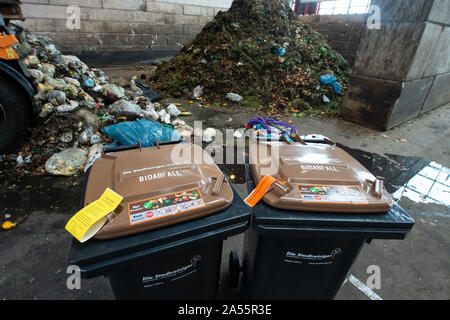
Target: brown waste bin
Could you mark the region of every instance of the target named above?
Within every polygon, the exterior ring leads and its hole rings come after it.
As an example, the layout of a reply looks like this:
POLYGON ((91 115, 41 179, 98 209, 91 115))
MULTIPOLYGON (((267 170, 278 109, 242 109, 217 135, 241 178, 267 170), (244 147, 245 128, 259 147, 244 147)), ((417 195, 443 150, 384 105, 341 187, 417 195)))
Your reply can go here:
POLYGON ((229 183, 210 157, 198 146, 184 143, 176 144, 170 143, 148 148, 140 148, 136 146, 115 149, 99 158, 86 174, 84 192, 82 199, 83 206, 98 198, 107 186, 125 198, 96 236, 84 243, 73 240, 69 259, 71 263, 80 267, 82 277, 89 278, 104 275, 108 277, 116 299, 212 299, 216 297, 220 269, 223 239, 243 231, 249 226, 250 210, 235 192, 229 183), (196 162, 196 157, 179 159, 172 154, 181 148, 189 152, 197 152, 204 160, 196 162))
POLYGON ((267 141, 260 140, 251 142, 249 152, 250 163, 246 165, 246 175, 249 193, 253 190, 263 175, 272 174, 278 181, 252 209, 252 223, 245 233, 242 266, 235 251, 230 254, 229 264, 232 286, 237 286, 242 273, 242 291, 245 298, 252 299, 332 299, 337 293, 352 265, 365 243, 375 239, 404 239, 412 227, 414 222, 404 210, 393 202, 379 180, 375 177, 350 156, 325 137, 314 135, 299 142, 267 141), (259 148, 265 149, 266 153, 256 154, 259 148), (270 173, 271 164, 275 164, 274 168, 270 173))

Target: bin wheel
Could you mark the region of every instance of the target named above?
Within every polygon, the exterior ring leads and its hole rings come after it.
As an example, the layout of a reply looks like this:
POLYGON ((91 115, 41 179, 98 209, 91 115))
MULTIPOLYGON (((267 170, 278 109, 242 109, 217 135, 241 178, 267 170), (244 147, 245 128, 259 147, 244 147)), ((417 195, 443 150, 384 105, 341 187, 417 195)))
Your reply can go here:
POLYGON ((237 288, 238 284, 239 284, 240 272, 240 267, 238 253, 235 251, 231 251, 229 257, 229 268, 230 284, 231 288, 237 288))

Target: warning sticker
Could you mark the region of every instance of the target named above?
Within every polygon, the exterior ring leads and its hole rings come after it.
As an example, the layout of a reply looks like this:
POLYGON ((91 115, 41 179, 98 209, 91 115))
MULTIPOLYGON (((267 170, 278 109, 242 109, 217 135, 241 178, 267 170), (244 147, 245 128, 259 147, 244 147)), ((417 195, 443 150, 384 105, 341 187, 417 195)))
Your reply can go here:
POLYGON ((184 212, 206 206, 198 189, 194 189, 175 193, 169 194, 132 203, 128 205, 130 221, 130 225, 144 222, 184 212))
POLYGON ((312 185, 297 185, 303 202, 337 203, 365 204, 368 204, 368 202, 365 198, 359 187, 347 186, 334 186, 312 185))
POLYGON ((13 49, 10 48, 6 48, 5 50, 9 59, 14 59, 16 56, 13 50, 13 49))

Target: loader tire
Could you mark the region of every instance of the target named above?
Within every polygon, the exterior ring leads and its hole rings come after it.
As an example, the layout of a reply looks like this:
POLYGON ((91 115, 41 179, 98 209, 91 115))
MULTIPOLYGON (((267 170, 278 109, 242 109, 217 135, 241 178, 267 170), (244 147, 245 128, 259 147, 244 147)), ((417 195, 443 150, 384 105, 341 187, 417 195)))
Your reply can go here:
POLYGON ((0 155, 14 151, 20 144, 27 135, 27 127, 31 124, 32 116, 32 111, 31 102, 26 92, 10 78, 0 74, 0 155))

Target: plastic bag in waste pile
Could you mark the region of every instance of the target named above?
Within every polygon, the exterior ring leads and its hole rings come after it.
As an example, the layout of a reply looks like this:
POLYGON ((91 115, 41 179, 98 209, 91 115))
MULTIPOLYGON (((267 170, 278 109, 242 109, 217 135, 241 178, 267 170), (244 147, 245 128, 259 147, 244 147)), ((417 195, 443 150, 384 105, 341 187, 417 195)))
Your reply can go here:
POLYGON ((331 84, 336 94, 340 94, 340 93, 342 89, 342 85, 338 82, 337 83, 337 78, 332 75, 322 75, 320 78, 320 83, 326 85, 331 84))
POLYGON ((136 80, 135 82, 137 87, 142 90, 144 96, 146 96, 151 102, 155 102, 160 101, 163 97, 156 92, 152 89, 144 82, 136 80))
POLYGON ((143 119, 141 120, 123 122, 103 128, 101 131, 116 141, 118 144, 123 146, 141 143, 142 147, 149 147, 155 145, 155 138, 159 143, 169 141, 177 141, 181 139, 180 135, 170 127, 161 124, 156 122, 143 119))

